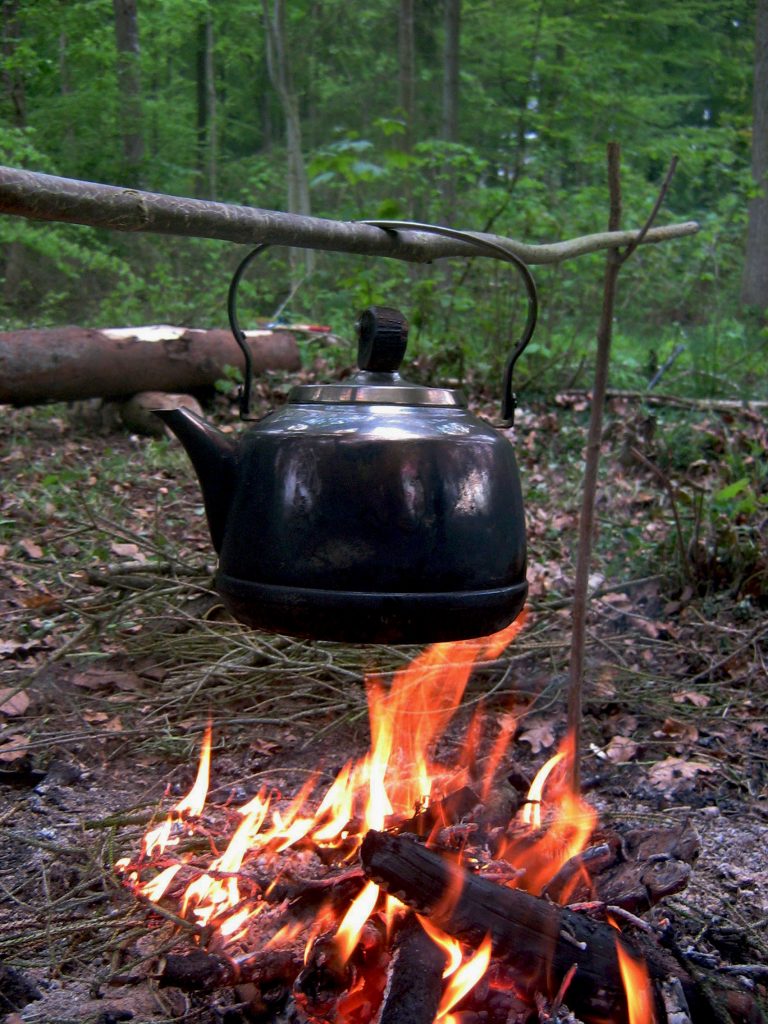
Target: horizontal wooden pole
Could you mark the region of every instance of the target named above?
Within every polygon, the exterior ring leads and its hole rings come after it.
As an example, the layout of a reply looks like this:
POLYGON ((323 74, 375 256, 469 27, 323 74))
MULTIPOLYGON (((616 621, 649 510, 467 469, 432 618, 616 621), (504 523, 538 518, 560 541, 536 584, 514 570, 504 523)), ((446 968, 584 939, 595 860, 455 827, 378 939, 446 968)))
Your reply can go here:
MULTIPOLYGON (((245 244, 268 244, 376 256, 387 256, 414 262, 425 262, 452 256, 489 255, 487 250, 476 249, 469 243, 413 230, 393 232, 359 222, 330 220, 225 203, 174 196, 77 180, 0 166, 0 213, 36 220, 72 223, 119 231, 155 233, 210 238, 245 244)), ((555 263, 602 249, 627 246, 637 237, 638 231, 601 232, 551 244, 531 245, 497 235, 476 233, 477 237, 506 247, 528 264, 555 263)), ((694 234, 700 227, 693 221, 651 228, 642 244, 659 242, 694 234)))

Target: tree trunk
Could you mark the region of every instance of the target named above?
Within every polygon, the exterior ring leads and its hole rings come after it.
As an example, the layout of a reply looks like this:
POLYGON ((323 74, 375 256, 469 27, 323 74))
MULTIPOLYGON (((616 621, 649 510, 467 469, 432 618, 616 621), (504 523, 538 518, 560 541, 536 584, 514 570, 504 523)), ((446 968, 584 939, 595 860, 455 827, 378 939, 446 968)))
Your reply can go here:
POLYGON ((444 0, 444 25, 445 29, 443 91, 443 137, 446 141, 457 142, 459 138, 459 87, 461 0, 444 0))
POLYGON ((124 159, 127 173, 136 183, 140 183, 144 152, 139 39, 137 11, 137 0, 113 0, 115 33, 117 52, 117 79, 120 101, 120 110, 124 159))
POLYGON ((414 137, 415 103, 415 44, 414 21, 414 0, 400 0, 398 21, 399 95, 398 99, 405 123, 405 132, 402 146, 407 153, 412 151, 414 137))
MULTIPOLYGON (((0 333, 0 402, 20 406, 52 401, 69 401, 97 397, 123 397, 147 390, 181 392, 210 388, 223 377, 227 366, 242 367, 242 355, 231 334, 223 330, 196 330, 174 327, 133 328, 106 330, 67 327, 62 329, 28 330, 0 333)), ((300 356, 294 335, 287 332, 257 331, 247 333, 256 372, 268 369, 294 371, 300 368, 300 356)))
POLYGON ((197 89, 197 172, 196 195, 215 199, 217 188, 217 104, 214 61, 214 34, 212 17, 210 13, 200 18, 198 25, 196 80, 197 89))
POLYGON ((19 0, 3 0, 0 10, 2 14, 2 22, 0 28, 2 43, 1 49, 3 60, 2 78, 5 97, 10 109, 10 122, 17 127, 23 127, 26 122, 26 98, 24 80, 19 67, 15 66, 12 59, 15 53, 19 36, 18 14, 19 10, 19 0))
MULTIPOLYGON (((19 0, 2 0, 0 11, 2 18, 0 22, 0 51, 2 58, 0 65, 0 77, 3 93, 3 106, 9 109, 9 121, 17 128, 24 128, 26 123, 26 99, 24 79, 18 66, 14 63, 13 59, 20 36, 20 28, 18 22, 19 0)), ((5 248, 5 255, 2 279, 2 295, 5 302, 12 302, 16 294, 14 282, 23 276, 23 268, 25 247, 22 242, 13 240, 5 248)))
MULTIPOLYGON (((461 0, 444 0, 444 27, 445 31, 443 73, 443 119, 442 132, 444 140, 451 143, 459 142, 459 84, 461 0)), ((444 171, 443 196, 444 217, 447 223, 454 222, 456 214, 456 177, 450 158, 444 171)))
POLYGON ((77 151, 76 139, 69 101, 73 93, 69 61, 69 39, 65 32, 61 32, 59 36, 59 84, 60 92, 63 102, 63 112, 64 130, 62 150, 67 163, 73 161, 77 151))
POLYGON ((757 0, 753 97, 752 164, 752 175, 759 192, 750 202, 748 229, 741 293, 742 302, 746 305, 761 307, 764 311, 768 306, 768 0, 757 0))
MULTIPOLYGON (((265 27, 267 64, 271 82, 278 95, 284 116, 285 123, 288 170, 288 212, 309 216, 311 212, 311 207, 308 182, 302 150, 301 125, 296 95, 293 90, 288 56, 285 23, 285 0, 274 0, 271 14, 268 0, 262 0, 265 27)), ((298 253, 292 249, 291 254, 292 280, 295 285, 303 275, 311 273, 314 268, 314 254, 309 251, 298 253)))

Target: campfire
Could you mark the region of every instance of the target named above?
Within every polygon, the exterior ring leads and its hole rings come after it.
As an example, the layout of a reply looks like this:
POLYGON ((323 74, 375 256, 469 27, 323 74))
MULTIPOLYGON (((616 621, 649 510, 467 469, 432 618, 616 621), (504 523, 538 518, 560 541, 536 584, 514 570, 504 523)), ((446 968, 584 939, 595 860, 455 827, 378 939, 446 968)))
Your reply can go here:
POLYGON ((558 1019, 558 1008, 567 1005, 581 1020, 641 1024, 663 1021, 669 994, 656 981, 669 975, 638 916, 664 895, 684 887, 696 839, 680 830, 659 839, 659 833, 599 833, 595 810, 568 786, 567 766, 574 753, 567 739, 531 782, 516 771, 509 784, 509 757, 516 726, 512 715, 473 716, 456 763, 437 762, 433 754, 460 704, 475 661, 497 658, 521 629, 523 617, 492 637, 433 645, 397 674, 389 688, 373 678, 368 681, 371 745, 365 758, 347 762, 324 792, 318 771, 290 800, 265 787, 242 807, 206 807, 212 738, 207 728, 194 784, 162 823, 146 832, 138 856, 117 863, 124 881, 154 912, 178 921, 195 942, 162 957, 153 968, 160 984, 203 993, 235 987, 251 1019, 361 1024, 509 1024, 558 1019), (656 854, 642 855, 649 842, 656 854))

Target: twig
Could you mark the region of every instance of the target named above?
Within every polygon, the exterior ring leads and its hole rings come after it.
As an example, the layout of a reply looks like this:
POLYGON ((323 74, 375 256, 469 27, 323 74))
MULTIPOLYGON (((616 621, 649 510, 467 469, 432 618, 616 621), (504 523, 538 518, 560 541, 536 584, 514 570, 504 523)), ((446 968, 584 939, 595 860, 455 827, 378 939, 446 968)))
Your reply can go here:
MULTIPOLYGON (((737 414, 741 412, 753 418, 768 407, 768 401, 725 399, 696 399, 662 393, 652 394, 642 391, 619 389, 607 389, 606 399, 623 399, 657 405, 667 405, 688 409, 699 409, 703 411, 719 411, 737 414)), ((568 388, 558 392, 558 400, 570 398, 581 400, 590 396, 590 392, 583 389, 568 388)))
MULTIPOLYGON (((389 232, 360 223, 328 220, 223 203, 172 196, 77 180, 0 166, 0 213, 40 220, 81 224, 121 231, 137 231, 219 239, 247 244, 264 243, 369 255, 389 256, 416 262, 428 262, 441 257, 487 254, 468 243, 412 231, 389 232)), ((602 249, 660 242, 696 233, 700 227, 695 221, 639 231, 609 231, 544 245, 530 245, 496 235, 478 233, 478 237, 507 247, 524 261, 533 264, 555 263, 602 249)))
MULTIPOLYGON (((619 261, 621 265, 626 262, 636 249, 644 240, 648 234, 666 196, 675 173, 678 161, 676 154, 672 158, 664 180, 662 184, 653 207, 645 223, 635 238, 620 256, 619 261)), ((619 222, 615 224, 614 230, 618 230, 619 222)), ((620 218, 620 195, 619 191, 619 220, 620 218)), ((617 169, 618 174, 618 162, 617 169)))
POLYGON ((679 554, 682 571, 690 584, 693 580, 689 559, 686 549, 678 507, 677 498, 673 484, 667 475, 638 449, 634 446, 630 449, 632 456, 657 476, 668 495, 674 521, 679 554))
POLYGON ((680 355, 686 350, 686 346, 680 342, 675 348, 671 354, 653 376, 646 387, 649 392, 655 387, 666 373, 672 366, 680 355))

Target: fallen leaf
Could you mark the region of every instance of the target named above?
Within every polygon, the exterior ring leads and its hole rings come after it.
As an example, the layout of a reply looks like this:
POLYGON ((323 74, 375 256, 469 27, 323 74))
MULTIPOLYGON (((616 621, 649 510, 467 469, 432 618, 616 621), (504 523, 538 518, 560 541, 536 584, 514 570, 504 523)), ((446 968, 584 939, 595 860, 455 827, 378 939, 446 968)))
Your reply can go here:
POLYGON ((19 541, 19 545, 30 559, 38 559, 43 557, 43 552, 42 548, 29 538, 24 538, 19 541))
POLYGON ((265 755, 271 755, 281 748, 281 743, 260 739, 256 739, 249 744, 249 749, 255 753, 265 755))
POLYGON ((97 723, 107 721, 109 717, 108 713, 103 712, 84 710, 82 716, 85 721, 89 723, 97 723))
POLYGON ((626 736, 616 735, 611 740, 605 749, 605 753, 609 760, 616 764, 629 762, 636 756, 639 746, 635 741, 626 736))
POLYGON ((520 741, 530 744, 532 753, 537 753, 552 746, 556 740, 550 723, 546 722, 540 722, 535 724, 519 736, 520 741))
POLYGON ((23 606, 29 609, 36 609, 57 610, 60 606, 60 602, 58 598, 53 595, 46 593, 38 593, 22 599, 23 606))
POLYGON ((692 743, 696 742, 700 736, 698 730, 694 725, 678 720, 671 718, 667 718, 663 723, 660 731, 654 732, 654 736, 660 737, 666 737, 685 740, 692 743))
POLYGON ((0 689, 0 712, 10 717, 23 714, 28 708, 31 700, 25 691, 12 688, 0 689))
POLYGON ((132 558, 141 561, 145 561, 146 557, 137 544, 131 543, 113 542, 110 547, 112 552, 119 557, 124 558, 132 558))
POLYGON ((141 678, 134 672, 129 670, 98 668, 90 668, 75 674, 72 678, 73 684, 78 687, 90 690, 103 690, 114 689, 135 691, 142 688, 141 678))
POLYGON ((716 766, 700 761, 687 761, 681 758, 669 757, 663 761, 653 764, 649 770, 649 781, 654 788, 669 792, 674 791, 681 783, 694 778, 700 773, 713 773, 717 771, 716 766))
POLYGON ((17 641, 0 641, 0 657, 10 656, 18 654, 26 654, 39 648, 42 644, 37 640, 23 642, 17 641))
POLYGON ((614 680, 615 676, 613 670, 609 667, 603 668, 594 683, 594 694, 604 699, 609 700, 616 696, 616 688, 614 684, 614 680))
POLYGON ((708 695, 695 691, 683 691, 673 695, 673 701, 679 704, 689 702, 698 707, 707 707, 712 699, 708 695))
POLYGON ((123 731, 123 727, 119 716, 116 716, 109 721, 108 721, 104 728, 108 732, 118 733, 123 731))
POLYGON ((22 759, 26 754, 30 740, 28 736, 21 734, 13 734, 6 737, 4 741, 0 746, 0 761, 7 763, 11 763, 22 759))

